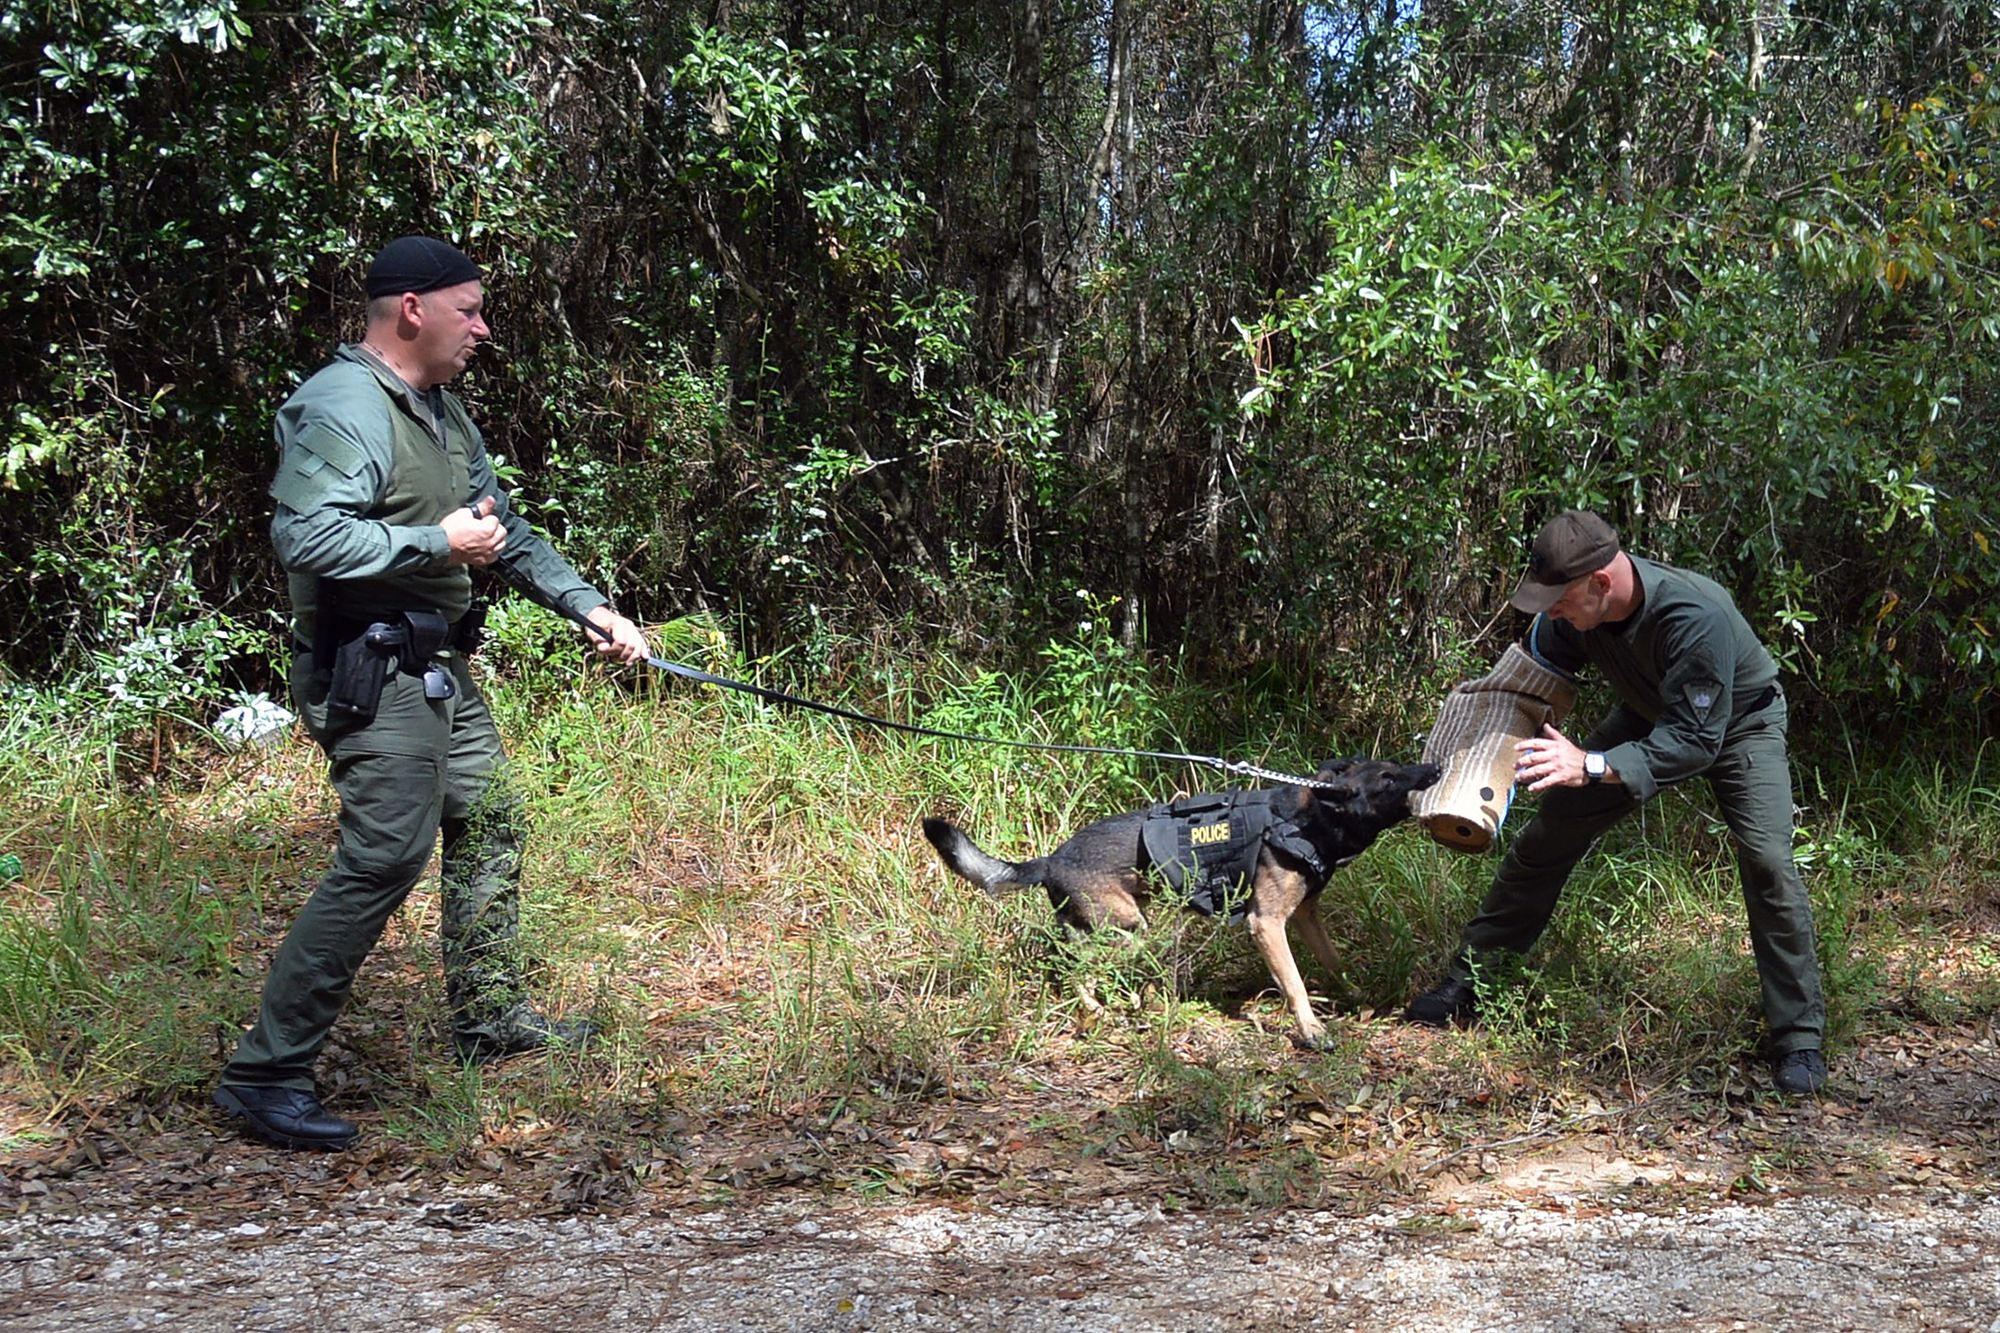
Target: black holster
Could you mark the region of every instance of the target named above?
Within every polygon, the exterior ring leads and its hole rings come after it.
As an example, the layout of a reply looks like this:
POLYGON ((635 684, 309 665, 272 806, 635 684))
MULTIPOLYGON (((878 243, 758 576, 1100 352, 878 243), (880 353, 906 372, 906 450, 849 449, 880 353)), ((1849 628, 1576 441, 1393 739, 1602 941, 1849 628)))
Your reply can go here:
POLYGON ((375 621, 359 634, 340 642, 333 655, 330 687, 326 701, 330 722, 368 723, 374 719, 388 675, 398 668, 421 676, 429 666, 432 657, 445 646, 451 629, 442 616, 430 611, 404 611, 395 623, 375 621))
POLYGON ((403 640, 402 631, 385 623, 378 622, 368 626, 362 633, 339 643, 333 655, 330 686, 326 701, 329 723, 366 723, 373 720, 378 709, 381 693, 397 649, 403 640))

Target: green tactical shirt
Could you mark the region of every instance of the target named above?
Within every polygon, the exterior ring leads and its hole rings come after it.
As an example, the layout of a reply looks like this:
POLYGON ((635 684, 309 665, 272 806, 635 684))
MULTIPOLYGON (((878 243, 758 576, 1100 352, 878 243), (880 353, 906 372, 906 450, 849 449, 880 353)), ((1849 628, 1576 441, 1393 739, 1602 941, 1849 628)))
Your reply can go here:
POLYGON ((1778 670, 1727 592, 1710 578, 1656 562, 1630 557, 1644 600, 1628 619, 1583 632, 1543 613, 1533 620, 1523 646, 1546 665, 1574 676, 1584 665, 1596 666, 1626 706, 1653 725, 1648 735, 1607 750, 1607 762, 1637 799, 1649 799, 1660 787, 1700 774, 1711 766, 1733 729, 1769 704, 1778 670))
POLYGON ((448 562, 448 539, 439 524, 450 512, 490 496, 508 537, 501 559, 545 600, 581 614, 608 602, 516 513, 495 476, 481 436, 455 395, 436 387, 420 393, 359 345, 348 345, 293 393, 278 412, 274 432, 281 456, 269 493, 277 501, 270 534, 281 565, 287 571, 297 642, 310 646, 317 618, 320 579, 337 580, 342 617, 367 620, 409 609, 433 609, 455 623, 471 603, 471 569, 448 562))

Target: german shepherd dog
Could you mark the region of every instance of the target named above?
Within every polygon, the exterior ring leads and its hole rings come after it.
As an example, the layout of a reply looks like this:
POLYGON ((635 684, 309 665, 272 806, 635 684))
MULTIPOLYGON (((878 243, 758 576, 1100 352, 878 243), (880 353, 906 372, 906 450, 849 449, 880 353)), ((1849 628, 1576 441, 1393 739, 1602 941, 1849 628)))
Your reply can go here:
MULTIPOLYGON (((1302 836, 1322 868, 1269 839, 1257 849, 1250 875, 1246 926, 1296 1019, 1295 1044, 1317 1049, 1326 1043, 1326 1029, 1313 1013, 1284 930, 1293 920, 1324 969, 1336 969, 1333 947, 1318 916, 1318 900, 1331 871, 1365 852, 1379 834, 1411 815, 1410 794, 1433 785, 1442 774, 1439 766, 1368 759, 1329 760, 1314 777, 1319 786, 1286 785, 1271 792, 1272 815, 1289 822, 1293 848, 1302 836)), ((1145 926, 1145 910, 1163 885, 1143 832, 1149 812, 1135 810, 1084 827, 1047 856, 1023 862, 1004 861, 983 851, 960 829, 940 817, 925 818, 923 831, 949 869, 992 895, 1041 885, 1065 929, 1083 933, 1104 925, 1129 931, 1145 926)))

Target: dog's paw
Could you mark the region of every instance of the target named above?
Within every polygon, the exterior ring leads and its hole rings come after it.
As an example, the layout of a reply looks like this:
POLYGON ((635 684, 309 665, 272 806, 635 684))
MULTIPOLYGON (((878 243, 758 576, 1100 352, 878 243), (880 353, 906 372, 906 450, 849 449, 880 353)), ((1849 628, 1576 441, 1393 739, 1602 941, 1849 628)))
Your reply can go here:
POLYGON ((1331 1049, 1334 1043, 1324 1024, 1316 1022, 1309 1027, 1302 1027, 1291 1035, 1292 1044, 1300 1050, 1322 1052, 1331 1049))

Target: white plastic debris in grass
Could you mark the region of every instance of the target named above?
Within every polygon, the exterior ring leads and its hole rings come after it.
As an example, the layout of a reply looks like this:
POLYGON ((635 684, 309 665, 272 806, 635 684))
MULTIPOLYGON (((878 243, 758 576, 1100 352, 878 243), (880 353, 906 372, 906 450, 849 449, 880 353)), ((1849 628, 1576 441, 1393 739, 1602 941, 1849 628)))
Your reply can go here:
POLYGON ((271 745, 279 741, 295 720, 295 715, 263 694, 246 698, 243 703, 225 710, 217 718, 214 730, 226 746, 233 749, 256 745, 271 745))

